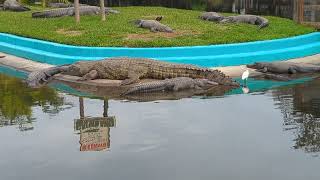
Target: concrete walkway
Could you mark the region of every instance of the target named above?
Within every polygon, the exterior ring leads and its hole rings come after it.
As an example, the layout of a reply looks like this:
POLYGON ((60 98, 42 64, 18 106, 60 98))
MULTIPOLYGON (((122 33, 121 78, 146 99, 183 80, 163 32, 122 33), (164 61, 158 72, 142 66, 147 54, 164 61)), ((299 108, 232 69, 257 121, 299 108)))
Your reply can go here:
MULTIPOLYGON (((10 67, 19 70, 27 72, 30 72, 40 70, 46 68, 53 67, 53 65, 41 63, 14 56, 6 54, 0 52, 0 56, 5 56, 4 58, 0 58, 0 65, 10 67)), ((244 65, 240 66, 233 66, 223 67, 211 68, 214 69, 218 69, 220 70, 227 75, 233 78, 241 77, 242 73, 246 70, 248 69, 249 70, 251 75, 255 75, 259 73, 260 72, 257 72, 253 69, 248 68, 244 65)), ((117 80, 111 80, 99 79, 97 80, 88 81, 84 82, 80 82, 90 85, 107 86, 119 86, 121 81, 117 80)), ((287 60, 290 62, 302 63, 320 64, 320 54, 315 55, 302 58, 287 60)), ((59 75, 61 74, 55 76, 56 80, 81 83, 78 81, 79 77, 70 76, 66 75, 59 75)))

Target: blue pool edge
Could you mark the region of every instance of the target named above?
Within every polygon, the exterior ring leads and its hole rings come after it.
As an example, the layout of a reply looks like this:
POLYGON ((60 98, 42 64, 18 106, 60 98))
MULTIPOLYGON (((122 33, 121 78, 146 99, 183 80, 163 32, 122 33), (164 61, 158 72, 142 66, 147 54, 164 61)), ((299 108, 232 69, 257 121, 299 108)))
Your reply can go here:
POLYGON ((72 63, 81 60, 95 60, 113 57, 129 57, 150 58, 170 62, 186 64, 191 64, 206 67, 233 66, 246 64, 250 64, 254 62, 265 61, 279 61, 305 57, 320 53, 320 32, 314 32, 314 33, 279 39, 241 43, 216 45, 200 46, 165 47, 134 48, 120 47, 97 47, 77 46, 61 44, 53 42, 23 37, 5 33, 0 33, 0 52, 2 52, 40 62, 56 65, 72 63))

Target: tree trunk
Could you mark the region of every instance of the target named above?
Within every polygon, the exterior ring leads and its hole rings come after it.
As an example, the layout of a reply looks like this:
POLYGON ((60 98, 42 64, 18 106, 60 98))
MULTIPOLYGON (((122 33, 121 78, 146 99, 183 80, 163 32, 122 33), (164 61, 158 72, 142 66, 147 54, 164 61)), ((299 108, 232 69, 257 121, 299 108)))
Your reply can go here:
POLYGON ((75 16, 76 23, 80 23, 80 19, 79 4, 79 0, 74 0, 74 4, 75 16))
POLYGON ((101 20, 104 21, 106 20, 105 9, 105 4, 104 0, 100 0, 100 6, 101 20))

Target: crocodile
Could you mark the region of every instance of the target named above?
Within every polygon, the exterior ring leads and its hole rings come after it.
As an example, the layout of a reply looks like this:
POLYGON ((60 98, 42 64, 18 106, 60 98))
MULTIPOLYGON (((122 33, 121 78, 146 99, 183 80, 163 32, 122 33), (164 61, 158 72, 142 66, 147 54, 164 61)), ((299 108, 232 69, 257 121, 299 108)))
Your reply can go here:
MULTIPOLYGON (((72 3, 65 3, 53 2, 49 2, 47 6, 51 8, 63 8, 74 7, 74 4, 72 3)), ((78 4, 81 6, 89 6, 86 4, 78 4)))
POLYGON ((2 9, 5 10, 10 11, 21 12, 26 11, 30 11, 30 8, 24 6, 15 0, 7 0, 5 1, 4 1, 2 9))
POLYGON ((222 20, 219 22, 224 23, 246 23, 254 25, 258 25, 260 30, 261 29, 267 27, 269 24, 269 20, 263 17, 254 15, 239 15, 235 16, 230 16, 226 17, 222 20))
POLYGON ((193 89, 197 89, 201 90, 205 87, 209 87, 211 86, 218 85, 218 83, 204 79, 194 79, 187 77, 175 77, 177 78, 165 79, 166 80, 148 82, 139 84, 132 87, 122 95, 125 95, 141 93, 159 92, 162 91, 173 91, 175 92, 183 90, 193 89))
MULTIPOLYGON (((74 7, 70 7, 68 8, 62 8, 47 10, 39 12, 36 12, 32 13, 32 18, 53 18, 67 16, 74 16, 75 12, 75 8, 74 7)), ((80 6, 79 9, 80 15, 96 15, 100 13, 100 7, 94 6, 80 6)), ((111 9, 112 8, 105 8, 105 13, 109 14, 110 13, 115 13, 115 14, 119 13, 119 11, 111 9)))
MULTIPOLYGON (((121 85, 129 85, 139 81, 139 79, 162 79, 180 77, 200 78, 205 79, 216 82, 220 85, 239 87, 239 83, 236 82, 218 70, 214 70, 206 68, 197 67, 197 66, 181 64, 177 64, 159 61, 151 59, 139 58, 110 58, 97 61, 80 61, 70 65, 63 65, 63 74, 81 77, 79 80, 81 81, 97 79, 123 80, 121 85)), ((39 81, 38 76, 34 76, 29 78, 30 81, 39 81)), ((34 73, 47 74, 45 70, 44 71, 36 72, 34 73)), ((51 76, 55 74, 50 73, 51 76)), ((55 68, 59 68, 59 66, 55 68)))
POLYGON ((61 65, 63 66, 52 67, 48 68, 38 71, 31 72, 28 76, 27 80, 26 81, 28 85, 29 86, 35 88, 47 83, 51 78, 52 77, 56 74, 60 73, 67 70, 68 69, 68 65, 61 65))
POLYGON ((173 33, 173 30, 169 27, 168 26, 163 24, 156 20, 135 20, 134 22, 138 27, 143 28, 149 29, 152 32, 164 32, 173 33))
POLYGON ((206 12, 202 13, 199 17, 200 19, 209 21, 218 22, 222 21, 224 18, 225 17, 220 14, 215 12, 206 12))
POLYGON ((73 3, 54 3, 50 2, 50 4, 49 2, 47 6, 51 8, 64 8, 73 7, 74 6, 73 3))
POLYGON ((318 65, 308 64, 304 63, 284 62, 274 62, 270 63, 266 62, 257 62, 251 65, 247 65, 248 68, 252 68, 264 73, 268 72, 272 73, 285 74, 307 73, 311 73, 320 72, 320 66, 318 65))

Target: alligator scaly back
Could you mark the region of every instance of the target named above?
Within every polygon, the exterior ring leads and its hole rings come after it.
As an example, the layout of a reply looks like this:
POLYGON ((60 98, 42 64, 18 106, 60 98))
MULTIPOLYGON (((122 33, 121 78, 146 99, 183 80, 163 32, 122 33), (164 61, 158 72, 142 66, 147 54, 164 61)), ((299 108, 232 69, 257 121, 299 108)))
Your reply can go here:
POLYGON ((189 77, 195 79, 207 79, 218 83, 221 85, 235 86, 239 86, 239 84, 218 70, 214 70, 206 68, 203 68, 192 65, 170 63, 151 59, 139 58, 110 58, 105 60, 86 62, 78 62, 72 65, 68 72, 64 72, 67 74, 77 76, 83 76, 82 80, 99 79, 126 80, 125 85, 130 84, 136 82, 140 79, 163 79, 181 77, 189 77))

